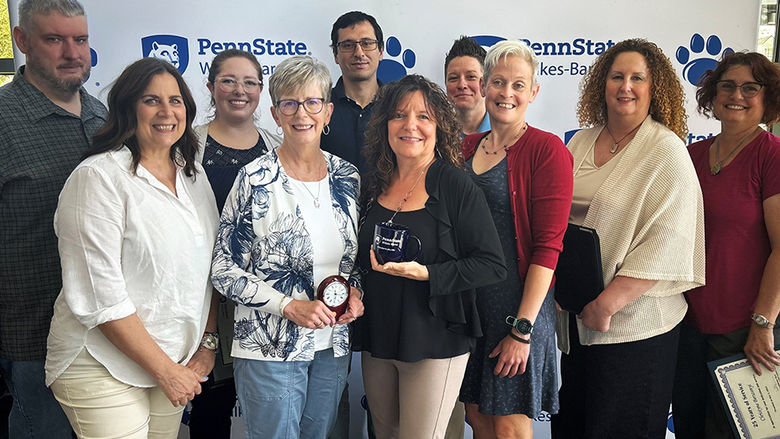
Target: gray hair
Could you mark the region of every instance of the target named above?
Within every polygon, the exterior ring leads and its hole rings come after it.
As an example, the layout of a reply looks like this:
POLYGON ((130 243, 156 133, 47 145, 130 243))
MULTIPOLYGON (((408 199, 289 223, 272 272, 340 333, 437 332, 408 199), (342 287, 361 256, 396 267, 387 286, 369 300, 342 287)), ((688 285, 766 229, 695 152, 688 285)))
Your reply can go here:
POLYGON ((497 43, 490 48, 486 55, 484 63, 484 76, 486 84, 493 70, 498 63, 510 56, 516 56, 528 62, 532 68, 532 85, 537 84, 537 73, 539 65, 539 61, 530 47, 525 43, 521 41, 514 41, 506 40, 497 43))
POLYGON ((313 81, 322 89, 322 96, 325 102, 329 102, 332 84, 330 74, 327 68, 324 64, 312 57, 308 56, 292 56, 276 66, 268 81, 270 94, 273 105, 285 94, 290 94, 307 86, 313 81))
POLYGON ((18 6, 19 24, 22 30, 26 32, 32 32, 34 29, 34 16, 45 16, 53 13, 57 13, 66 17, 85 16, 85 11, 82 5, 76 0, 21 0, 18 6))

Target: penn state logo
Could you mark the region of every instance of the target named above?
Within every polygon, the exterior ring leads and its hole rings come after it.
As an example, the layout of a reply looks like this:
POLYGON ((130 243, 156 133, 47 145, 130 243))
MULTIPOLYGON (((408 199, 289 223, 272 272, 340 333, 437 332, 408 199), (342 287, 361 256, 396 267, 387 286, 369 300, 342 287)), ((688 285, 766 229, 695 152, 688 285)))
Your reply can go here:
POLYGON ((162 35, 156 35, 146 36, 141 39, 142 49, 142 55, 145 57, 151 57, 161 59, 169 62, 176 67, 179 72, 183 74, 187 68, 189 59, 189 52, 187 39, 181 36, 160 34, 162 35))

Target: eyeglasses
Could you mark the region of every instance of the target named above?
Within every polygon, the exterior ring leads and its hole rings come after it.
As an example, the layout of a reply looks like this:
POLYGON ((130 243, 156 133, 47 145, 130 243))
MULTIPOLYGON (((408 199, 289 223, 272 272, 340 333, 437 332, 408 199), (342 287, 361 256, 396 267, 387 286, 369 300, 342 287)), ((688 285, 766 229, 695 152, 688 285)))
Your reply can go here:
POLYGON ((317 114, 321 112, 324 106, 324 98, 309 98, 303 101, 299 101, 288 99, 280 100, 276 102, 276 108, 284 115, 291 116, 297 113, 298 107, 302 105, 306 112, 310 114, 317 114))
MULTIPOLYGON (((216 80, 217 85, 222 92, 229 93, 234 91, 237 89, 239 82, 231 78, 223 77, 216 80)), ((259 91, 262 86, 262 82, 250 79, 246 79, 240 82, 243 87, 244 91, 248 93, 253 93, 259 91)))
POLYGON ((361 39, 360 41, 348 40, 343 41, 336 44, 338 52, 347 53, 353 53, 356 49, 357 45, 359 45, 363 51, 372 51, 377 49, 379 41, 374 39, 361 39))
POLYGON ((743 96, 748 98, 756 96, 760 92, 764 85, 757 82, 747 82, 738 85, 733 80, 721 80, 716 82, 717 92, 731 95, 739 88, 742 95, 743 96))

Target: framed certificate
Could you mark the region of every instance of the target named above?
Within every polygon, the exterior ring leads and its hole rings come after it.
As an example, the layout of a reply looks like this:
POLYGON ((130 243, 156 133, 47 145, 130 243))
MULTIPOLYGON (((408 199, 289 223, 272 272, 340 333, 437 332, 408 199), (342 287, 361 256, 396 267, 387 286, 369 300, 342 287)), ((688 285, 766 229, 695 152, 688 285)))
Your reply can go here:
POLYGON ((774 373, 763 368, 761 377, 756 374, 744 355, 709 362, 708 366, 714 379, 723 403, 730 420, 735 437, 746 439, 768 439, 773 438, 780 439, 780 368, 776 367, 774 373))

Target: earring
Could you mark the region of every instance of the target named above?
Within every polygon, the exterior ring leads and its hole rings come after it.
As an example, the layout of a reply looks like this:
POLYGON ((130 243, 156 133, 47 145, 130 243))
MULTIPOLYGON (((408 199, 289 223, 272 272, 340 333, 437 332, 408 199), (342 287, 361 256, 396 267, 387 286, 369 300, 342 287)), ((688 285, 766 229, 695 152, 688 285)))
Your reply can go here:
POLYGON ((281 127, 282 126, 277 126, 276 129, 276 133, 281 136, 282 134, 283 136, 283 131, 281 127))
POLYGON ((325 125, 323 128, 323 134, 327 136, 330 133, 330 129, 329 125, 325 125))

